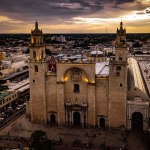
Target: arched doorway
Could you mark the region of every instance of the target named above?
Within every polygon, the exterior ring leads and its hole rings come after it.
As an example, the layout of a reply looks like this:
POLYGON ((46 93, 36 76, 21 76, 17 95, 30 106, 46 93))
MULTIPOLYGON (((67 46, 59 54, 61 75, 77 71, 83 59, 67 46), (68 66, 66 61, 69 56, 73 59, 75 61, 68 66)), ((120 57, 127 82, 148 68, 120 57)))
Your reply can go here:
POLYGON ((78 112, 74 112, 73 115, 73 125, 76 126, 80 126, 81 124, 81 120, 80 113, 78 112))
POLYGON ((143 130, 143 115, 139 112, 134 112, 132 115, 132 130, 135 131, 139 130, 143 130))
POLYGON ((56 118, 54 114, 51 114, 50 117, 50 124, 52 125, 56 125, 56 118))
POLYGON ((104 118, 100 118, 99 121, 99 127, 105 129, 105 119, 104 118))

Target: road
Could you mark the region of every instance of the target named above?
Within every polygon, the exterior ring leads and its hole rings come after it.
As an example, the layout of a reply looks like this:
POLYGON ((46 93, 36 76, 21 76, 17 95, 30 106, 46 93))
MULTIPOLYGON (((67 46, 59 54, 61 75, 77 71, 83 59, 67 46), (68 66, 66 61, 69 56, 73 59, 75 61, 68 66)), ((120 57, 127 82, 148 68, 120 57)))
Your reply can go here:
POLYGON ((17 118, 25 112, 25 106, 24 106, 19 110, 14 110, 12 114, 12 116, 11 114, 8 118, 4 118, 6 119, 0 124, 0 132, 1 130, 2 129, 8 125, 17 118))

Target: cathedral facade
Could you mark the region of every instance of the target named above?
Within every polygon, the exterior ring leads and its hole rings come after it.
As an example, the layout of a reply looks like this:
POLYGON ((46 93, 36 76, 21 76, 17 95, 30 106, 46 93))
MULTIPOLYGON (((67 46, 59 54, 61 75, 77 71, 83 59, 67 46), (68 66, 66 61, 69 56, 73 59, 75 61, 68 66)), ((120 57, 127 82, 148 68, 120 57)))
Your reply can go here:
POLYGON ((38 24, 36 21, 35 25, 35 29, 31 31, 30 56, 29 64, 30 88, 30 113, 32 122, 41 122, 47 124, 54 124, 68 126, 95 127, 99 127, 103 128, 108 127, 126 127, 127 125, 127 84, 127 65, 128 67, 127 58, 126 31, 123 27, 123 23, 121 21, 120 26, 117 30, 117 34, 115 48, 115 56, 108 61, 102 62, 93 62, 86 61, 82 62, 56 61, 54 57, 48 58, 45 51, 45 45, 43 39, 43 35, 42 30, 38 30, 38 24))

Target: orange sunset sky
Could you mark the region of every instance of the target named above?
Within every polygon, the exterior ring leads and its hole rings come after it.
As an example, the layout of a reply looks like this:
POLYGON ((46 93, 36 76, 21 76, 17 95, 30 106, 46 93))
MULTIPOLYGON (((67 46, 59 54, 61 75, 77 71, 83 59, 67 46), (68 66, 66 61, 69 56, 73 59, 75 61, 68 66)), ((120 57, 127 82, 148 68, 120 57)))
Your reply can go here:
POLYGON ((126 28, 128 33, 150 33, 150 0, 19 0, 0 0, 0 33, 29 33, 34 27, 34 22, 37 20, 39 23, 40 28, 42 28, 44 33, 107 33, 115 33, 119 23, 122 19, 126 28))

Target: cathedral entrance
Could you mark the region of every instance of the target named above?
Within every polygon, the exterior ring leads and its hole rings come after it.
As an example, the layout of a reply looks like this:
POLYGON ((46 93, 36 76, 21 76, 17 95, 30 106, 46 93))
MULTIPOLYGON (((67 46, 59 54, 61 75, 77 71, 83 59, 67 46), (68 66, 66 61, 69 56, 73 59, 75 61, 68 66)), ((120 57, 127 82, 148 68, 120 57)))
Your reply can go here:
POLYGON ((73 125, 76 126, 80 126, 81 124, 81 117, 79 112, 74 112, 73 115, 73 125))
POLYGON ((99 127, 105 129, 105 119, 104 118, 100 118, 99 121, 99 127))
POLYGON ((56 125, 56 118, 54 114, 51 114, 50 117, 50 124, 52 125, 56 125))
POLYGON ((136 130, 141 131, 143 130, 143 115, 139 112, 134 112, 132 115, 132 130, 134 131, 138 131, 136 130))

